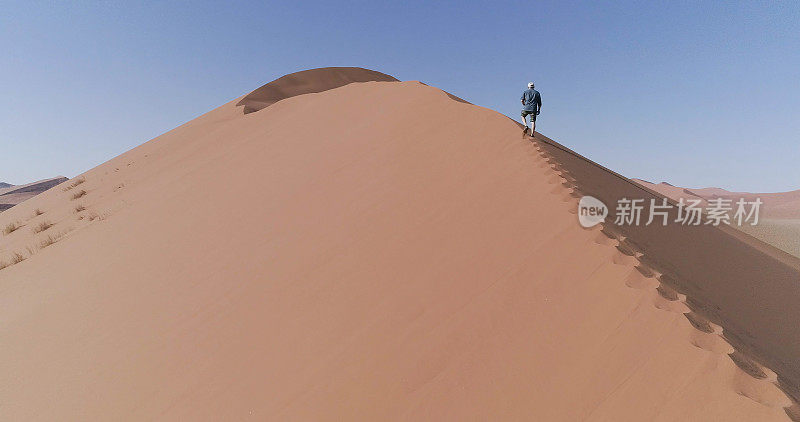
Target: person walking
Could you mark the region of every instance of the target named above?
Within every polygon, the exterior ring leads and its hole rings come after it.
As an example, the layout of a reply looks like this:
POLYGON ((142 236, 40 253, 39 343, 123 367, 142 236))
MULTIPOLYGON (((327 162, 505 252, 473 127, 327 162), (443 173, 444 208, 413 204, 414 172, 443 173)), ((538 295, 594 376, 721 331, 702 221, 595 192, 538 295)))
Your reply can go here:
POLYGON ((521 117, 524 128, 522 133, 527 133, 529 129, 525 118, 530 115, 531 124, 530 131, 531 138, 533 137, 535 132, 536 118, 539 114, 541 109, 541 97, 539 92, 533 88, 535 87, 534 82, 529 82, 527 86, 529 88, 523 92, 521 99, 522 106, 521 117))

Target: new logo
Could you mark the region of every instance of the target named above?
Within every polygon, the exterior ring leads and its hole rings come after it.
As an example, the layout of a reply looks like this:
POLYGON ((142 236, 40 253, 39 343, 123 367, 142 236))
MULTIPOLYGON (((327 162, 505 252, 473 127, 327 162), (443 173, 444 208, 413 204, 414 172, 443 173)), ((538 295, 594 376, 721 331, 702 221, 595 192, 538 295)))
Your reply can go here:
POLYGON ((578 203, 578 218, 581 225, 585 228, 590 228, 604 221, 608 213, 608 207, 600 200, 591 196, 583 196, 578 203))

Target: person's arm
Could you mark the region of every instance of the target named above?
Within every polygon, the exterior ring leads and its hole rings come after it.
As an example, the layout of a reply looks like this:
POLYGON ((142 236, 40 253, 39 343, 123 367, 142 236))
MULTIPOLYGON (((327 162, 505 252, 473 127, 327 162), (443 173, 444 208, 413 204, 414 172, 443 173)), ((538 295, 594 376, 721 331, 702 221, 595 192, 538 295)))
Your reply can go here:
POLYGON ((537 102, 537 111, 536 113, 538 116, 541 110, 542 103, 541 100, 541 96, 539 95, 538 94, 536 98, 537 102))
POLYGON ((525 93, 523 93, 521 99, 521 103, 524 107, 525 103, 525 93))

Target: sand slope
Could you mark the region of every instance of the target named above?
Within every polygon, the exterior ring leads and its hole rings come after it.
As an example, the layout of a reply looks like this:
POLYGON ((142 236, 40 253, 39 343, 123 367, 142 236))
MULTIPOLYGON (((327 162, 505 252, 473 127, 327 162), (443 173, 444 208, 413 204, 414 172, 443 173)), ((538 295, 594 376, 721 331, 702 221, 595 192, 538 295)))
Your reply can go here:
POLYGON ((659 282, 640 274, 601 232, 580 229, 560 179, 512 121, 490 110, 452 100, 443 91, 415 82, 364 82, 290 98, 248 115, 233 101, 86 173, 73 188, 68 182, 0 215, 0 227, 14 220, 26 225, 0 240, 0 260, 17 253, 28 259, 0 271, 0 417, 7 420, 611 420, 785 420, 788 401, 770 380, 749 377, 725 354, 732 350, 717 333, 700 331, 683 315, 685 304, 654 288, 659 282), (55 244, 39 248, 47 233, 63 235, 55 244), (43 220, 55 224, 42 233, 32 232, 43 220), (46 214, 31 216, 37 206, 46 214))

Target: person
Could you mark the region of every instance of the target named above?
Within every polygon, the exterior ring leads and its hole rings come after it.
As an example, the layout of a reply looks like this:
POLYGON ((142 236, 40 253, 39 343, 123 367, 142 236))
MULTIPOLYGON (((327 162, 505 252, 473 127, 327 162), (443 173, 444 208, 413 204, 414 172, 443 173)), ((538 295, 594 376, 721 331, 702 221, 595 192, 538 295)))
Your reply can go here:
POLYGON ((534 83, 530 81, 527 85, 528 89, 524 91, 521 98, 521 102, 523 106, 521 113, 521 117, 524 128, 522 133, 527 133, 529 129, 526 120, 526 116, 530 115, 531 125, 530 134, 533 138, 535 131, 536 118, 539 114, 541 109, 541 97, 539 92, 534 89, 534 83))

